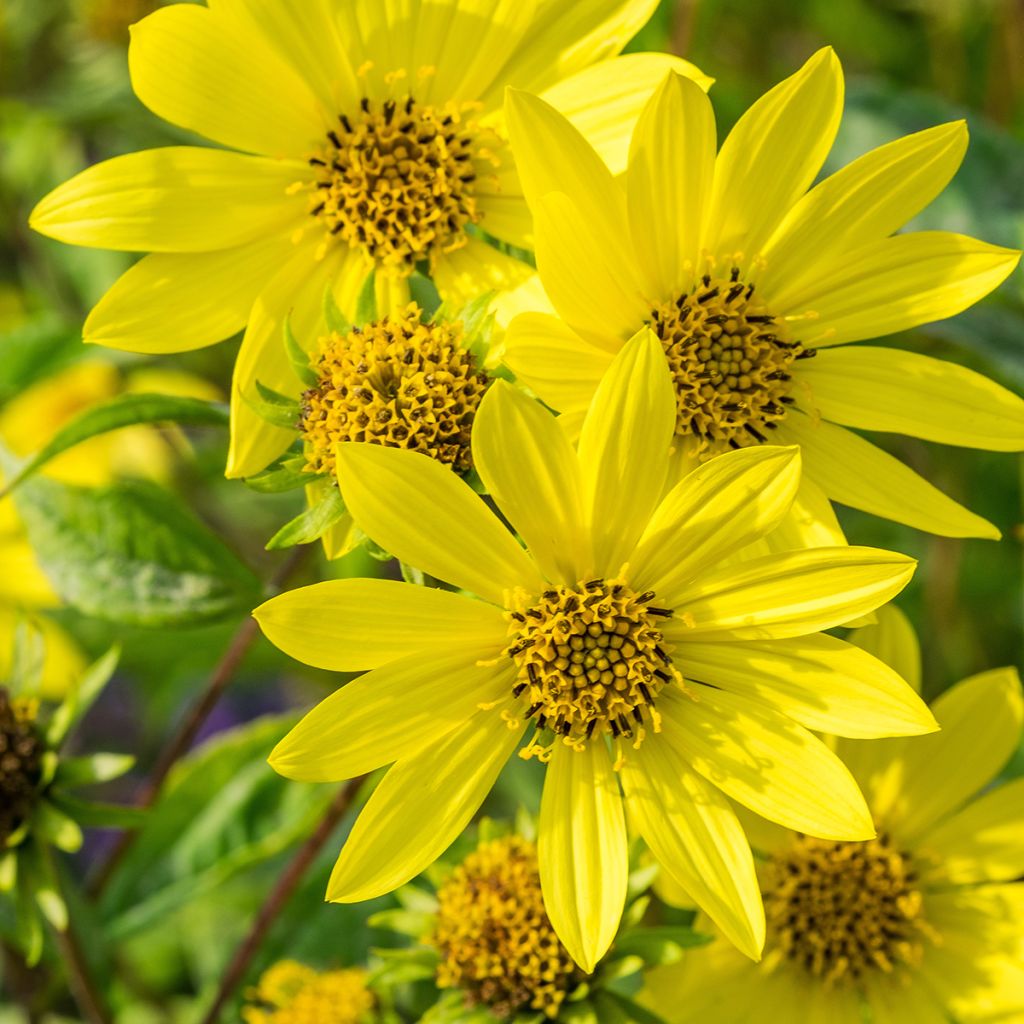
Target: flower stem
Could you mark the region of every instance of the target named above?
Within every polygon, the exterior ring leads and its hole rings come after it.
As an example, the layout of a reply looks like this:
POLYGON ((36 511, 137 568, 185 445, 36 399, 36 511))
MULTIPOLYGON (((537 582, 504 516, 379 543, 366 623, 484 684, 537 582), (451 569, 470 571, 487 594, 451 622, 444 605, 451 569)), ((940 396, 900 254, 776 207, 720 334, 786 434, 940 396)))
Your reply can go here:
POLYGON ((366 776, 362 776, 348 782, 337 794, 317 828, 297 852, 260 909, 247 936, 238 947, 221 981, 216 997, 202 1020, 202 1024, 216 1024, 225 1007, 239 986, 273 923, 287 904, 306 871, 319 853, 335 828, 348 812, 366 776))
MULTIPOLYGON (((211 675, 203 691, 161 751, 151 774, 141 788, 136 803, 139 808, 146 809, 155 803, 173 766, 188 751, 206 720, 212 712, 259 633, 258 624, 254 618, 247 616, 235 633, 227 649, 211 675)), ((107 858, 97 869, 89 885, 89 893, 95 899, 101 895, 138 834, 137 830, 128 830, 121 833, 107 858)), ((281 565, 270 582, 270 589, 275 590, 283 586, 304 560, 311 546, 304 545, 295 548, 288 560, 281 565)))

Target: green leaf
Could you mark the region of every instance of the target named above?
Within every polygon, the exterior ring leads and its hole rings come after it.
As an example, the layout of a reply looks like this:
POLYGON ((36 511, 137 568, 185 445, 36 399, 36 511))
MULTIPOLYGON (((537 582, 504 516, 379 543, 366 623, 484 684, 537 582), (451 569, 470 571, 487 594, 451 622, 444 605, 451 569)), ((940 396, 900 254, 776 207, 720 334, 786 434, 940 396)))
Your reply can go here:
POLYGON ((120 623, 149 626, 207 622, 251 606, 260 593, 260 582, 216 536, 193 517, 172 494, 148 482, 126 481, 91 490, 37 477, 20 488, 16 501, 38 560, 56 591, 65 602, 85 614, 120 623))
POLYGON ((132 769, 136 759, 131 755, 112 753, 98 753, 91 755, 60 759, 54 781, 56 785, 67 788, 109 781, 120 777, 132 769))
POLYGON ((52 748, 58 748, 72 727, 85 715, 115 671, 120 655, 120 647, 114 646, 87 668, 74 687, 54 713, 46 733, 47 744, 52 748))
POLYGON ((254 476, 245 478, 246 485, 260 493, 280 493, 296 489, 312 482, 317 476, 305 471, 307 461, 304 455, 296 455, 282 459, 254 476))
POLYGON ((95 801, 85 800, 62 793, 55 793, 51 798, 53 803, 83 827, 107 829, 137 828, 144 823, 150 812, 145 808, 95 801))
POLYGON ((26 462, 0 493, 0 498, 4 497, 55 457, 89 438, 128 426, 147 423, 175 423, 183 425, 205 425, 228 426, 229 412, 225 405, 193 398, 156 394, 126 394, 87 409, 65 424, 43 448, 26 462))
POLYGON ((322 500, 283 526, 266 544, 266 550, 275 550, 312 542, 320 538, 325 531, 344 516, 347 511, 338 487, 328 487, 322 500))
POLYGON ((355 314, 355 324, 361 327, 377 319, 378 315, 375 285, 375 271, 371 271, 366 278, 358 296, 355 314))
POLYGON ((332 288, 328 286, 325 290, 323 308, 324 318, 329 331, 343 335, 347 335, 353 326, 337 304, 332 288))
MULTIPOLYGON (((307 387, 315 387, 320 380, 311 365, 310 355, 304 350, 295 337, 291 326, 290 317, 286 317, 283 330, 285 349, 292 367, 302 384, 307 387)), ((329 287, 325 295, 331 296, 329 287)))

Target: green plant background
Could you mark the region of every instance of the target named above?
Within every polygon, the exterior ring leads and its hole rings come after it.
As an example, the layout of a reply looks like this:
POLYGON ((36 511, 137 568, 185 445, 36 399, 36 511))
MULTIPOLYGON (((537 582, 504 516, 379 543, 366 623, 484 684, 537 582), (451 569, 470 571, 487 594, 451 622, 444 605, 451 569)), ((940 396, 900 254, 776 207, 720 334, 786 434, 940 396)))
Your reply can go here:
MULTIPOLYGON (((955 183, 912 226, 960 230, 1011 247, 1024 242, 1024 17, 1014 0, 666 0, 630 49, 667 49, 684 55, 718 80, 712 91, 722 134, 748 104, 823 44, 834 44, 847 72, 846 116, 828 166, 832 170, 877 144, 941 121, 967 117, 971 147, 955 183)), ((264 756, 295 714, 337 686, 337 679, 291 662, 261 639, 211 721, 203 747, 176 771, 171 787, 99 908, 76 907, 99 976, 112 979, 119 1024, 195 1019, 198 997, 207 996, 290 850, 309 832, 331 791, 284 782, 265 768, 264 756)), ((63 246, 30 233, 25 220, 36 199, 91 162, 144 147, 196 140, 157 121, 132 95, 127 78, 124 31, 97 38, 97 0, 0 0, 0 403, 87 354, 130 368, 144 359, 81 346, 83 316, 131 257, 63 246)), ((921 635, 928 697, 972 672, 1022 661, 1022 463, 1015 455, 972 452, 880 435, 875 439, 1002 529, 1001 542, 936 538, 843 509, 850 540, 910 552, 922 563, 902 602, 921 635)), ((92 655, 119 639, 125 648, 119 674, 75 738, 79 748, 124 750, 139 755, 137 774, 101 792, 106 798, 128 798, 186 704, 198 691, 254 599, 240 566, 239 583, 201 624, 124 625, 66 610, 58 616, 92 655)), ((222 478, 226 439, 223 429, 195 428, 171 485, 179 500, 260 578, 268 579, 283 557, 263 551, 266 538, 300 509, 300 495, 262 495, 222 478)), ((894 344, 961 362, 1019 391, 1024 383, 1024 271, 1018 269, 994 296, 952 321, 897 337, 894 344)), ((386 900, 359 907, 324 906, 321 895, 340 832, 271 934, 258 965, 287 954, 318 964, 359 962, 373 945, 395 941, 364 923, 386 900)), ((227 391, 237 341, 151 363, 200 374, 227 391)), ((515 763, 486 807, 498 816, 537 802, 536 769, 515 763)), ((380 565, 360 552, 328 567, 314 551, 295 580, 380 572, 380 565)), ((99 836, 70 869, 78 877, 102 842, 99 836)), ((18 1019, 0 991, 0 1023, 18 1019)), ((60 982, 51 972, 39 984, 59 992, 60 982)), ((1024 775, 1024 751, 1007 771, 1024 775)))

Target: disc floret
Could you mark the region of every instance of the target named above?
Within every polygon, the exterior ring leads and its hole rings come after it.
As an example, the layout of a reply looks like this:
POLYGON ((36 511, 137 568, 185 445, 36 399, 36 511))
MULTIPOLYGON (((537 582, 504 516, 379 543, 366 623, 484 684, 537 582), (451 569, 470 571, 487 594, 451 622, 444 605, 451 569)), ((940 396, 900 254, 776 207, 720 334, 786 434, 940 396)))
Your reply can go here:
POLYGON ((303 394, 300 423, 309 473, 334 474, 334 444, 343 441, 368 442, 422 452, 464 474, 471 468, 471 430, 477 408, 490 382, 473 352, 463 346, 462 324, 455 322, 422 323, 422 312, 414 302, 401 312, 350 330, 347 334, 333 332, 320 340, 320 353, 313 366, 319 382, 303 394))
MULTIPOLYGON (((623 580, 597 578, 570 586, 554 585, 536 599, 518 592, 508 613, 510 642, 505 651, 519 669, 512 693, 526 705, 525 716, 562 737, 565 743, 578 749, 594 736, 628 737, 639 746, 649 726, 658 732, 661 723, 655 700, 662 687, 678 677, 657 621, 672 616, 672 610, 658 606, 653 590, 637 594, 623 580)), ((533 744, 524 750, 524 756, 547 753, 533 744)))
POLYGON ((356 968, 319 972, 310 967, 292 960, 284 960, 273 965, 262 975, 257 986, 248 993, 253 1004, 242 1009, 242 1018, 245 1024, 362 1024, 370 1020, 376 1001, 367 984, 367 971, 356 968))
POLYGON ((437 978, 439 987, 461 989, 468 1008, 485 1005, 498 1020, 510 1020, 519 1012, 541 1012, 554 1019, 567 995, 583 978, 556 934, 544 908, 535 844, 518 836, 508 836, 481 844, 452 874, 438 890, 438 911, 434 930, 427 940, 440 954, 437 978))
POLYGON ((6 688, 0 687, 0 850, 6 845, 8 839, 30 816, 37 800, 45 745, 35 726, 35 702, 21 699, 13 699, 6 688))
POLYGON ((766 870, 764 900, 769 934, 777 945, 776 957, 788 959, 829 986, 852 984, 875 970, 886 974, 919 963, 930 931, 923 916, 923 900, 911 856, 897 849, 885 834, 866 842, 834 842, 801 835, 790 849, 771 860, 766 870))

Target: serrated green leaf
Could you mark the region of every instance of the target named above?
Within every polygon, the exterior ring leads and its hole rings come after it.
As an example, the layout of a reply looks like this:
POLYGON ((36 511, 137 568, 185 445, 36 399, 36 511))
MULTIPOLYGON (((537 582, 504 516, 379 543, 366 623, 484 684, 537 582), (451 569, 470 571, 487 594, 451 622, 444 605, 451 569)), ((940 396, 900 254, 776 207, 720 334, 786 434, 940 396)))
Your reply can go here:
POLYGON ((67 604, 88 615, 125 624, 152 626, 210 621, 251 606, 260 594, 260 582, 223 542, 191 515, 173 494, 145 481, 125 481, 92 490, 37 477, 23 485, 15 499, 37 557, 55 590, 67 604))
POLYGON ((266 550, 275 550, 312 542, 320 538, 327 529, 343 517, 347 511, 338 487, 329 487, 319 502, 283 526, 266 544, 266 550))
POLYGON ((228 426, 230 413, 225 405, 193 398, 156 394, 125 394, 86 409, 63 426, 45 446, 25 463, 0 493, 0 500, 57 456, 90 438, 131 425, 159 423, 175 423, 181 425, 205 425, 228 426))
MULTIPOLYGON (((290 317, 286 317, 283 328, 284 345, 292 368, 303 385, 307 387, 315 387, 319 382, 317 374, 312 368, 309 354, 304 350, 295 337, 291 326, 290 317)), ((331 295, 328 287, 326 294, 331 295)))
POLYGON ((324 318, 329 331, 344 335, 348 334, 352 328, 351 323, 337 304, 332 288, 328 286, 325 290, 323 308, 324 318))

